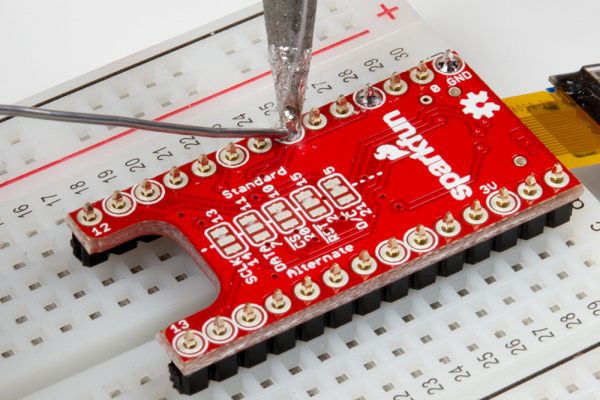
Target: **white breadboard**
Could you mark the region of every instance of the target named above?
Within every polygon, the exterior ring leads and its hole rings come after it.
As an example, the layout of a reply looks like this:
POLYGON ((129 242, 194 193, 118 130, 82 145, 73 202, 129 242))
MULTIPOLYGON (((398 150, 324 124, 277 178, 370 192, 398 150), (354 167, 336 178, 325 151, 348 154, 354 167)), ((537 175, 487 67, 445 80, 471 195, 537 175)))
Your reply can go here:
MULTIPOLYGON (((225 142, 105 128, 16 119, 0 122, 0 388, 3 399, 29 398, 44 399, 173 399, 181 397, 169 386, 166 355, 153 339, 155 333, 172 322, 209 305, 218 293, 181 248, 166 238, 144 245, 91 269, 85 268, 71 255, 70 234, 63 221, 67 212, 118 189, 129 186, 223 146, 225 142)), ((585 207, 576 211, 572 222, 499 255, 420 291, 412 291, 408 297, 339 328, 278 357, 270 355, 267 362, 221 383, 214 382, 194 399, 369 399, 478 398, 493 394, 600 341, 600 333, 593 303, 600 298, 599 257, 593 229, 600 206, 590 194, 584 195, 585 207)), ((199 41, 50 102, 48 108, 155 118, 170 114, 168 121, 209 125, 269 126, 274 122, 272 81, 269 75, 263 22, 257 5, 228 19, 226 25, 246 18, 244 22, 210 35, 219 25, 209 26, 160 46, 160 52, 200 36, 199 41)), ((386 3, 395 19, 383 13, 379 2, 320 0, 313 62, 306 107, 332 101, 338 94, 354 92, 368 82, 380 81, 395 70, 405 70, 447 48, 403 0, 386 3), (370 68, 376 58, 385 68, 370 68)), ((536 399, 555 398, 571 385, 552 377, 552 370, 515 389, 536 399), (537 396, 546 376, 554 382, 550 392, 537 396)), ((147 52, 89 75, 91 81, 151 55, 147 52)), ((592 390, 583 388, 598 369, 588 363, 591 373, 578 375, 573 396, 592 390)), ((82 79, 52 91, 53 95, 81 86, 82 79)))

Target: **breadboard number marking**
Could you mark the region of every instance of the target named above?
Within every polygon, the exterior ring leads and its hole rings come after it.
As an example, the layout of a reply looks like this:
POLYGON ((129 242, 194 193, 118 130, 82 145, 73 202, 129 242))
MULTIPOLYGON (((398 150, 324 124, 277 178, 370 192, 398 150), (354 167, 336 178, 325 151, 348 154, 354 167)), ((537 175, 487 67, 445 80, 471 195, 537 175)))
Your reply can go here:
POLYGON ((357 80, 359 77, 354 73, 352 69, 347 69, 343 71, 339 73, 338 72, 338 76, 343 79, 341 80, 345 83, 350 83, 350 80, 357 80))
POLYGON ((43 196, 40 198, 43 203, 45 203, 46 206, 54 206, 52 205, 58 202, 62 200, 60 198, 54 199, 52 199, 58 197, 57 193, 52 195, 48 196, 43 196))
POLYGON ((573 313, 569 313, 564 316, 560 318, 560 321, 564 323, 566 328, 568 329, 572 329, 582 324, 582 321, 578 318, 575 317, 577 316, 573 313))
POLYGON ((457 382, 461 382, 465 379, 471 377, 471 375, 469 371, 465 370, 463 372, 463 367, 462 365, 458 365, 457 367, 449 371, 449 373, 454 374, 456 374, 453 379, 457 382))
POLYGON ((263 105, 264 106, 259 106, 259 109, 264 112, 262 113, 266 116, 269 116, 278 111, 274 103, 272 102, 268 102, 263 105))
POLYGON ((587 307, 589 310, 593 310, 592 313, 595 316, 600 316, 600 300, 596 300, 588 304, 587 307))
POLYGON ((500 363, 500 361, 496 358, 492 352, 487 352, 482 355, 482 356, 477 358, 478 361, 482 363, 483 368, 489 369, 490 368, 494 365, 496 365, 500 363))
POLYGON ((170 151, 168 151, 166 147, 163 147, 154 151, 153 150, 153 154, 157 154, 156 159, 160 161, 162 161, 169 157, 172 157, 173 155, 174 154, 170 151))
POLYGON ((246 124, 252 124, 253 122, 252 118, 246 117, 246 113, 242 113, 237 116, 233 117, 232 120, 237 121, 239 121, 235 124, 239 127, 243 127, 245 123, 246 124))
POLYGON ((101 172, 97 175, 99 179, 102 179, 102 182, 105 183, 109 183, 109 181, 117 177, 113 170, 106 170, 101 172))
POLYGON ((528 350, 526 346, 522 344, 521 343, 520 339, 514 339, 504 345, 508 349, 510 349, 510 353, 515 356, 519 355, 519 352, 524 352, 528 350))
POLYGON ((550 339, 555 337, 554 333, 547 328, 543 328, 538 330, 533 330, 531 331, 533 335, 537 338, 539 342, 544 342, 544 339, 550 339))
POLYGON ((394 60, 399 61, 404 58, 408 58, 409 57, 409 53, 404 50, 404 48, 396 48, 392 50, 391 50, 389 54, 392 56, 394 56, 394 60))
POLYGON ((171 324, 170 328, 173 332, 175 334, 187 329, 191 326, 189 324, 185 319, 172 324, 171 324))
POLYGON ((437 391, 443 391, 444 389, 443 385, 435 378, 432 378, 422 383, 422 387, 426 389, 427 389, 427 394, 430 395, 435 395, 437 391))
POLYGON ((27 204, 23 204, 13 209, 13 213, 17 214, 18 219, 19 218, 23 218, 27 215, 32 213, 34 211, 30 210, 29 209, 29 205, 27 204))
POLYGON ((189 150, 194 146, 199 146, 200 142, 194 136, 190 136, 188 137, 184 137, 179 140, 179 143, 183 145, 184 149, 189 150))
POLYGON ((138 158, 134 158, 132 159, 127 161, 124 165, 128 167, 129 167, 129 171, 133 173, 137 172, 137 170, 145 169, 146 167, 144 163, 138 158))
POLYGON ((368 60, 362 64, 367 67, 370 72, 376 72, 377 69, 381 69, 384 68, 383 64, 376 58, 368 60))
POLYGON ((403 399, 414 400, 413 398, 408 391, 406 391, 402 394, 394 395, 393 400, 399 400, 403 399))
POLYGON ((326 82, 321 82, 313 84, 311 84, 311 87, 317 91, 317 93, 321 94, 329 90, 333 90, 332 86, 325 81, 326 82))
POLYGON ((100 229, 96 228, 97 227, 92 228, 92 232, 96 235, 94 236, 99 236, 112 230, 110 228, 108 224, 109 223, 101 223, 99 226, 100 229))
POLYGON ((74 193, 79 195, 83 193, 85 191, 89 189, 89 187, 87 187, 85 181, 79 181, 75 183, 70 185, 70 189, 74 191, 74 193))

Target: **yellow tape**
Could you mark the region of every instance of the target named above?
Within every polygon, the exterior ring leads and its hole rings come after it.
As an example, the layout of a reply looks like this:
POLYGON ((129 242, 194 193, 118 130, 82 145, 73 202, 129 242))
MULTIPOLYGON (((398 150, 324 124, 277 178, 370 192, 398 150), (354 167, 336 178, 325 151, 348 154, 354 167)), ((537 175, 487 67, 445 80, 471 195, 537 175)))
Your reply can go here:
POLYGON ((539 139, 548 147, 567 168, 573 168, 600 163, 600 126, 586 114, 584 110, 565 96, 559 93, 549 93, 545 91, 503 99, 506 104, 539 139))

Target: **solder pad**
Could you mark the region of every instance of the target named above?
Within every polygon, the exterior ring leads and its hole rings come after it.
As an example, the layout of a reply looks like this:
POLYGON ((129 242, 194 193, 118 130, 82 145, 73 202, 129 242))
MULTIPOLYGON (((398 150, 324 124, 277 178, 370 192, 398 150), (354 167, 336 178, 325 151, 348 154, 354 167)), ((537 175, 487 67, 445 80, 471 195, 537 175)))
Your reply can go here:
POLYGON ((178 167, 186 180, 179 186, 170 184, 168 172, 149 180, 156 194, 151 201, 140 196, 138 186, 124 190, 125 208, 114 213, 111 196, 93 203, 94 221, 82 220, 82 210, 73 211, 66 220, 74 234, 74 253, 87 264, 104 260, 110 252, 118 252, 135 245, 136 238, 157 235, 169 236, 181 244, 220 290, 213 305, 169 326, 156 336, 173 360, 173 380, 181 392, 192 393, 208 385, 208 379, 222 380, 236 372, 238 365, 249 367, 265 359, 267 351, 279 353, 293 346, 296 339, 308 340, 322 333, 325 326, 336 327, 352 319, 352 313, 364 314, 376 309, 381 301, 392 301, 405 295, 409 287, 419 288, 433 282, 436 274, 448 275, 459 270, 464 262, 473 263, 515 244, 519 237, 526 239, 540 232, 544 225, 555 226, 569 219, 571 202, 582 193, 583 187, 538 140, 467 65, 451 75, 436 70, 429 62, 429 79, 420 82, 411 70, 401 74, 403 89, 396 92, 389 88, 389 80, 373 85, 385 99, 375 108, 362 108, 352 93, 345 98, 355 111, 340 118, 334 103, 320 107, 321 126, 305 125, 303 139, 291 144, 272 141, 268 150, 257 152, 252 140, 235 143, 238 159, 228 160, 232 147, 207 155, 212 173, 198 172, 198 161, 178 167), (248 324, 240 315, 249 302, 256 318, 248 324), (308 276, 314 290, 310 296, 298 292, 308 276), (442 229, 451 220, 455 229, 442 229))

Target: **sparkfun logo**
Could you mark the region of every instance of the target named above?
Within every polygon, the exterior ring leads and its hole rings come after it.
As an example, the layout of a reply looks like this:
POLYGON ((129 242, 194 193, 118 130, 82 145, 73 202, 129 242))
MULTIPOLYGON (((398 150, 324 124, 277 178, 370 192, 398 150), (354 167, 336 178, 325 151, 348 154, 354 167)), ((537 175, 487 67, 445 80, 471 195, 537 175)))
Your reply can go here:
POLYGON ((470 175, 462 177, 455 173, 447 162, 439 154, 431 155, 436 152, 423 137, 417 134, 417 130, 403 117, 397 118, 401 115, 397 109, 385 115, 383 119, 394 132, 400 133, 396 142, 397 146, 385 144, 378 147, 374 156, 379 160, 396 160, 409 155, 413 159, 421 161, 428 169, 431 174, 439 178, 441 185, 450 192, 453 198, 457 200, 463 200, 469 197, 473 194, 472 189, 466 184, 470 179, 470 175))

